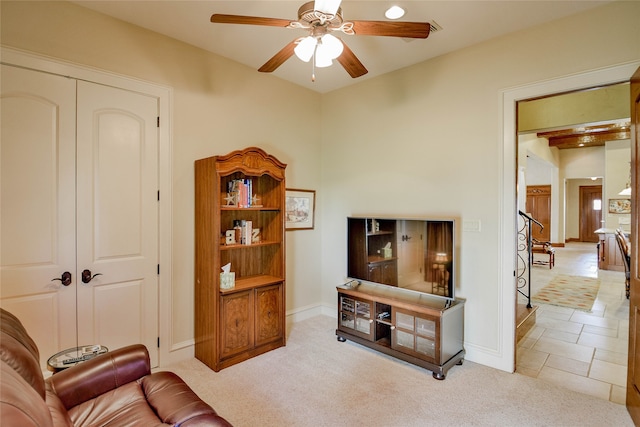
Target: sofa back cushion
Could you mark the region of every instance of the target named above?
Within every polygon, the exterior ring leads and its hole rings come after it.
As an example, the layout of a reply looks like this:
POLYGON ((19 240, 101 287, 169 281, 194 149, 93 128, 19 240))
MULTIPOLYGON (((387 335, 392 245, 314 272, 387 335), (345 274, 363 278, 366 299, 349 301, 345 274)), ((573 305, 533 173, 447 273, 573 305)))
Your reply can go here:
POLYGON ((43 401, 45 397, 45 388, 44 379, 40 365, 38 348, 33 340, 28 334, 21 322, 12 314, 4 309, 0 308, 0 360, 4 362, 15 371, 33 388, 43 401))
POLYGON ((21 375, 4 361, 0 361, 0 425, 28 427, 34 426, 43 427, 48 427, 53 426, 52 418, 45 402, 31 385, 27 383, 21 375))

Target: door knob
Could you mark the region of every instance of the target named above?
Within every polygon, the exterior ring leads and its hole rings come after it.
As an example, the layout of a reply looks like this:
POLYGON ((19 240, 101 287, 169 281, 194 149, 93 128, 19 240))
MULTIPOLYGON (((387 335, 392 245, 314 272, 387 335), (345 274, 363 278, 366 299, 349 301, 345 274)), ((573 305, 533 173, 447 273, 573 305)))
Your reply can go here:
POLYGON ((65 271, 60 278, 55 278, 51 280, 54 281, 61 281, 62 285, 64 286, 68 286, 71 284, 72 280, 72 276, 70 272, 66 271, 65 271))
POLYGON ((103 275, 101 273, 97 273, 93 275, 91 271, 87 269, 86 269, 82 271, 81 275, 81 279, 83 283, 88 283, 94 278, 99 275, 103 275))

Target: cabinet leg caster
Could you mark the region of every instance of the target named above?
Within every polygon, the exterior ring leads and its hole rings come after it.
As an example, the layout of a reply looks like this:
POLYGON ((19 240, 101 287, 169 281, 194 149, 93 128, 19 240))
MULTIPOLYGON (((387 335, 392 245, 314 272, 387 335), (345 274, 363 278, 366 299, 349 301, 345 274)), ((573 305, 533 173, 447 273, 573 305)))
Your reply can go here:
POLYGON ((345 342, 346 340, 346 338, 339 336, 338 335, 337 340, 340 342, 345 342))
POLYGON ((432 376, 433 376, 434 379, 439 380, 444 380, 446 377, 447 376, 443 373, 433 372, 432 376))
POLYGON ((460 359, 457 363, 457 365, 463 365, 463 363, 464 359, 460 359))

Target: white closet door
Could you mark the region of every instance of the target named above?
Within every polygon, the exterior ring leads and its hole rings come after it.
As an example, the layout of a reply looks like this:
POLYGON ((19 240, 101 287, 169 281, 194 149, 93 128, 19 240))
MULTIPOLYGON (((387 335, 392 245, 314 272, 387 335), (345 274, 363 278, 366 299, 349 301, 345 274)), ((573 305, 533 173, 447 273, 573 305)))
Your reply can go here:
POLYGON ((38 345, 43 365, 48 357, 60 349, 76 346, 76 248, 75 187, 76 181, 75 158, 75 101, 75 80, 3 65, 1 71, 1 121, 0 148, 1 170, 0 217, 0 305, 18 316, 38 345), (52 279, 61 277, 65 271, 72 273, 72 281, 67 287, 52 279))
POLYGON ((158 309, 158 131, 157 125, 158 103, 156 98, 116 88, 78 81, 77 207, 78 211, 77 231, 78 275, 87 269, 93 279, 86 284, 78 276, 78 334, 80 344, 99 343, 113 349, 135 343, 144 343, 150 351, 153 366, 157 365, 158 309))

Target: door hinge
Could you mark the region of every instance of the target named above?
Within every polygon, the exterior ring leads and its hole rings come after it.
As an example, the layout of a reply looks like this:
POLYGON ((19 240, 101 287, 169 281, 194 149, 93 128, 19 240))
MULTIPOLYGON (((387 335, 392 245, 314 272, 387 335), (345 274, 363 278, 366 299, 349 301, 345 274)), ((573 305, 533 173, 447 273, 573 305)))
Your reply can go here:
POLYGON ((160 339, 161 338, 157 337, 157 347, 160 348, 160 339))
POLYGON ((158 115, 157 120, 157 126, 159 129, 160 125, 160 118, 158 115))
POLYGON ((158 189, 157 194, 157 201, 160 201, 160 192, 158 189))
POLYGON ((160 266, 158 263, 157 268, 157 273, 159 276, 160 272, 160 266))

